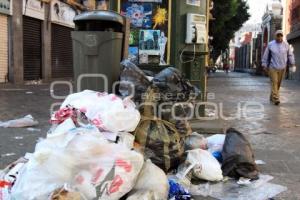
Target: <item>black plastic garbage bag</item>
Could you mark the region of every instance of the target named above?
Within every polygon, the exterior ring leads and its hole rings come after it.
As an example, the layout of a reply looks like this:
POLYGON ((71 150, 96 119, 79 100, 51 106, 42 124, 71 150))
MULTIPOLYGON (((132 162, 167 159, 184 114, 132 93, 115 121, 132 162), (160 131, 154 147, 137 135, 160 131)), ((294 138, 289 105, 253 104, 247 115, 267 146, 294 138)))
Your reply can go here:
POLYGON ((146 76, 144 72, 140 69, 133 63, 128 60, 125 60, 121 62, 123 69, 120 76, 120 81, 119 90, 120 93, 123 97, 128 96, 134 94, 134 99, 135 101, 139 101, 141 100, 141 96, 147 91, 147 89, 151 84, 151 83, 146 76), (134 92, 133 90, 134 87, 134 92))
POLYGON ((155 75, 156 74, 152 71, 148 70, 142 70, 145 75, 147 76, 154 77, 155 75))
POLYGON ((243 134, 232 128, 227 130, 225 141, 222 153, 223 161, 222 165, 223 175, 238 179, 238 178, 243 177, 251 179, 258 179, 258 171, 257 166, 255 163, 254 155, 250 144, 243 134))
POLYGON ((182 73, 177 69, 172 67, 169 67, 163 70, 154 77, 152 81, 154 86, 158 87, 160 91, 161 96, 161 100, 165 102, 168 101, 181 102, 185 102, 193 98, 197 97, 200 93, 200 91, 187 80, 183 77, 182 73))

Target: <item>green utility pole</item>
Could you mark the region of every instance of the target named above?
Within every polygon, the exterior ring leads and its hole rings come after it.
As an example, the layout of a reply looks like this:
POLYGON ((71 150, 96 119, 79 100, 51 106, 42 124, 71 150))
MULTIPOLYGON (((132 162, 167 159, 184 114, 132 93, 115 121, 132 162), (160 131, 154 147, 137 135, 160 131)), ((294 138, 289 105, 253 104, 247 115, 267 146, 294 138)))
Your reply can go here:
MULTIPOLYGON (((201 100, 206 102, 206 70, 205 66, 208 61, 208 32, 209 10, 209 0, 201 0, 200 7, 188 5, 186 0, 172 0, 172 12, 171 51, 171 64, 175 66, 180 69, 191 82, 198 87, 201 91, 201 100), (194 59, 194 44, 185 44, 186 35, 187 17, 188 13, 200 14, 206 16, 206 27, 207 31, 206 38, 206 43, 195 46, 196 51, 194 59), (192 62, 184 63, 184 62, 189 60, 193 60, 192 62), (180 58, 182 53, 183 63, 180 58)), ((202 107, 199 112, 202 115, 204 115, 204 107, 202 107)))

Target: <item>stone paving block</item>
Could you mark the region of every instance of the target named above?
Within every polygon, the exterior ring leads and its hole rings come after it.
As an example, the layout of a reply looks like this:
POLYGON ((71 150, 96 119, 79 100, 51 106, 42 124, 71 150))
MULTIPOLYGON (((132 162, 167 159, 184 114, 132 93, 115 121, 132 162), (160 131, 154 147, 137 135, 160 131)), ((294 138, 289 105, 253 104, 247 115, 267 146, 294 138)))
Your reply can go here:
POLYGON ((296 157, 294 156, 297 156, 290 153, 286 152, 282 150, 268 150, 256 149, 254 150, 256 159, 264 160, 266 162, 270 160, 271 161, 284 161, 295 160, 296 157))
POLYGON ((228 128, 228 124, 227 126, 223 121, 219 120, 211 120, 207 121, 199 120, 191 120, 190 123, 193 131, 203 134, 216 134, 225 133, 227 128, 228 128))
POLYGON ((287 166, 284 161, 268 161, 267 164, 263 165, 258 165, 259 171, 264 174, 277 173, 290 173, 290 171, 288 167, 287 166))
MULTIPOLYGON (((285 163, 289 169, 291 173, 297 174, 300 175, 300 161, 289 161, 285 162, 285 163)), ((299 181, 300 183, 300 178, 299 181)))

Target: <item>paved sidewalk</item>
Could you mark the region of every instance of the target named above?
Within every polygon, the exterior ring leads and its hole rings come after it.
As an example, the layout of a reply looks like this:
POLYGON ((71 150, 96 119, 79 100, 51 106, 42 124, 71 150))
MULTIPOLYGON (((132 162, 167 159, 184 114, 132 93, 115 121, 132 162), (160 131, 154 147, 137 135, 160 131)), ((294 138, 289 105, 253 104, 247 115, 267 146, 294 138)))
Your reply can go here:
MULTIPOLYGON (((300 199, 300 139, 299 135, 300 131, 300 82, 290 81, 284 81, 281 91, 281 97, 282 103, 279 107, 269 103, 269 89, 270 91, 269 79, 265 77, 259 77, 241 73, 229 73, 229 75, 222 73, 217 73, 209 77, 208 84, 208 92, 215 93, 215 99, 210 101, 219 103, 222 102, 224 106, 224 113, 228 116, 236 116, 238 103, 253 102, 260 103, 264 106, 263 119, 259 120, 242 118, 235 120, 227 121, 227 126, 231 126, 236 128, 248 136, 255 152, 256 160, 262 160, 266 162, 266 165, 260 165, 261 173, 268 174, 274 176, 274 182, 288 187, 288 191, 283 193, 274 199, 295 200, 300 199)), ((249 112, 249 116, 260 117, 258 113, 253 113, 249 112)))

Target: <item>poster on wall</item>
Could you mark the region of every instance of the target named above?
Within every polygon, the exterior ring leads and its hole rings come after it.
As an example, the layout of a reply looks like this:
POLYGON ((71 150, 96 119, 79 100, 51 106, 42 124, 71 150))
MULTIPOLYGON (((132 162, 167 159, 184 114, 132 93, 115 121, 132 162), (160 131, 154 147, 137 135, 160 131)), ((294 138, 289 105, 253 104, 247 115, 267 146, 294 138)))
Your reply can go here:
POLYGON ((160 29, 164 28, 167 24, 168 20, 168 12, 166 8, 157 7, 157 8, 153 10, 153 15, 152 19, 153 23, 153 27, 151 28, 156 29, 156 28, 160 29))
POLYGON ((138 47, 137 47, 133 46, 135 47, 129 47, 129 52, 128 59, 132 62, 136 64, 138 64, 138 56, 139 58, 138 51, 138 47))
POLYGON ((131 22, 131 26, 137 28, 151 28, 152 24, 152 4, 150 3, 130 3, 128 2, 123 4, 122 3, 122 7, 121 14, 129 18, 131 22))
POLYGON ((160 54, 159 45, 160 30, 140 30, 139 39, 139 50, 140 54, 154 55, 158 55, 160 54))
POLYGON ((139 64, 149 64, 149 60, 148 59, 149 55, 145 53, 140 53, 139 56, 139 64))
POLYGON ((194 6, 196 6, 200 7, 201 5, 201 0, 186 0, 186 4, 194 6))
POLYGON ((169 49, 168 45, 169 25, 169 10, 170 0, 120 0, 120 11, 121 15, 128 17, 130 20, 130 26, 129 49, 129 53, 134 61, 137 59, 138 64, 163 65, 167 65, 169 55, 168 53, 169 49))
POLYGON ((130 31, 129 44, 131 46, 138 46, 139 40, 139 29, 133 29, 133 27, 130 31))
POLYGON ((43 20, 44 20, 45 16, 45 7, 44 3, 38 0, 23 0, 23 15, 38 19, 43 20))
POLYGON ((12 0, 0 0, 0 13, 8 15, 12 15, 12 0))
POLYGON ((74 9, 69 6, 69 5, 64 3, 57 0, 52 0, 51 3, 51 20, 54 24, 55 23, 65 26, 72 27, 72 28, 75 26, 73 20, 76 15, 76 13, 74 9))

